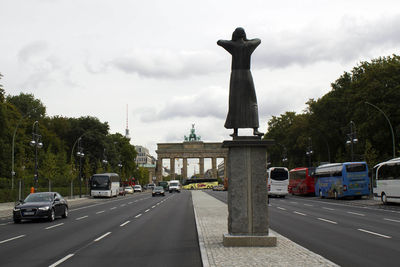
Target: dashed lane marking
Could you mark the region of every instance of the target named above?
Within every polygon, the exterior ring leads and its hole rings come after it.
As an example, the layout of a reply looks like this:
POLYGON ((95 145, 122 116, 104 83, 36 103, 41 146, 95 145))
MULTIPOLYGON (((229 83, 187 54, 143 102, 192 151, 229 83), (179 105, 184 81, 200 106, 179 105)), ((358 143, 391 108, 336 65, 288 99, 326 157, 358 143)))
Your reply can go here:
POLYGON ((280 207, 276 207, 281 210, 285 210, 287 209, 280 207))
POLYGON ((113 207, 111 208, 109 209, 111 210, 116 209, 118 207, 113 207))
POLYGON ((329 220, 322 218, 316 218, 319 220, 333 224, 337 224, 337 222, 329 220))
POLYGON ((322 207, 322 209, 330 210, 331 211, 332 211, 336 209, 326 207, 322 207))
POLYGON ((293 213, 304 216, 306 216, 306 214, 300 212, 294 211, 293 213))
POLYGON ((96 212, 96 214, 100 214, 106 212, 104 211, 105 210, 96 212))
POLYGON ((74 254, 70 254, 68 255, 56 262, 49 266, 50 267, 54 267, 62 263, 67 260, 73 256, 74 256, 74 254))
POLYGON ((21 238, 27 236, 25 235, 21 235, 19 236, 15 236, 17 237, 10 238, 6 240, 0 241, 0 244, 2 244, 13 240, 21 238))
POLYGON ((139 214, 134 217, 136 218, 138 218, 143 215, 141 214, 139 214))
POLYGON ((97 242, 104 238, 110 234, 111 234, 111 232, 107 232, 107 233, 101 236, 94 240, 94 242, 97 242))
POLYGON ((145 213, 149 212, 150 210, 151 209, 147 209, 146 211, 145 209, 145 213))
POLYGON ((58 224, 51 226, 45 228, 46 230, 61 226, 62 225, 64 225, 64 223, 59 223, 61 224, 58 224))
POLYGON ((387 218, 384 218, 384 220, 393 222, 397 222, 400 223, 400 220, 391 219, 387 218))
POLYGON ((365 216, 365 214, 358 213, 354 212, 347 212, 347 213, 360 216, 365 216))
POLYGON ((389 239, 392 237, 385 235, 374 232, 362 229, 358 229, 356 230, 360 231, 374 235, 385 238, 389 239))
POLYGON ((120 227, 122 227, 128 224, 129 223, 131 222, 129 220, 120 225, 120 227))
POLYGON ((81 217, 75 219, 77 220, 81 220, 85 218, 88 218, 88 215, 84 216, 81 217))

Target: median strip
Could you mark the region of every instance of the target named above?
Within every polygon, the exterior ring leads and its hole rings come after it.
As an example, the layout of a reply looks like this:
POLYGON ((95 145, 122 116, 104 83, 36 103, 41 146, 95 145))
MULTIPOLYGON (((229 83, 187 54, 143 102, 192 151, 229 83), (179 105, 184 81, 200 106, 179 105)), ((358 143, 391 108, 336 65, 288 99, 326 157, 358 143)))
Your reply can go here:
POLYGON ((0 244, 4 243, 17 239, 24 237, 26 235, 19 235, 21 236, 17 236, 6 240, 0 241, 0 244))
POLYGON ((99 241, 110 234, 112 233, 110 232, 107 233, 101 236, 94 240, 94 242, 98 242, 99 241))
POLYGON ((68 255, 56 262, 49 266, 50 267, 54 267, 62 263, 73 256, 74 256, 74 254, 70 254, 68 255))
POLYGON ((366 230, 362 229, 357 229, 357 230, 367 233, 381 237, 389 239, 392 237, 385 235, 381 234, 366 230))
POLYGON ((47 229, 45 230, 50 229, 63 225, 65 223, 61 223, 59 224, 58 224, 44 228, 47 229))

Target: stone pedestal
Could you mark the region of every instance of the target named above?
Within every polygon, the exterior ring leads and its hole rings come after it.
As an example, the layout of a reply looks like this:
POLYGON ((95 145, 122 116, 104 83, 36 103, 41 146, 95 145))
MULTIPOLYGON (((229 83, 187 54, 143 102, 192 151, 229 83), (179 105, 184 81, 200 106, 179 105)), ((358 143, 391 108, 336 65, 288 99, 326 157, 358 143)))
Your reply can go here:
POLYGON ((227 172, 229 184, 228 185, 228 234, 223 235, 223 240, 224 246, 276 246, 276 237, 269 235, 268 208, 267 201, 268 195, 266 177, 266 157, 267 147, 273 144, 274 140, 262 140, 258 137, 249 136, 251 137, 237 137, 232 141, 223 141, 223 147, 228 149, 228 161, 227 172))

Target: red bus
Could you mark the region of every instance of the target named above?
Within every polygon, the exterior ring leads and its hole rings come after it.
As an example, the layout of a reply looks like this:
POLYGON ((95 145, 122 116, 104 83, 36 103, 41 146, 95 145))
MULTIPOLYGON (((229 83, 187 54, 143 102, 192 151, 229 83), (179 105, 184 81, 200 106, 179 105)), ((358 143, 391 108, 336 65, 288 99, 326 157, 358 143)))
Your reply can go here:
POLYGON ((315 172, 315 168, 300 167, 290 170, 289 190, 288 188, 290 194, 297 195, 315 195, 315 178, 314 174, 315 172))

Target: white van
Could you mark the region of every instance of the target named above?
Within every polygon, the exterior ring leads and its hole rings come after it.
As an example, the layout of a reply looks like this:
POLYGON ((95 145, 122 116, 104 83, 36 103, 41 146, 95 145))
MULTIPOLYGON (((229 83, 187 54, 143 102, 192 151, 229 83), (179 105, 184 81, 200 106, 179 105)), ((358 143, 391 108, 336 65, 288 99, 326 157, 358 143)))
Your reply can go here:
POLYGON ((173 193, 171 192, 176 191, 179 193, 181 189, 181 185, 179 180, 171 180, 169 183, 169 193, 173 193))
POLYGON ((289 194, 288 193, 289 177, 289 172, 287 168, 283 167, 272 167, 267 170, 267 174, 268 194, 270 196, 284 197, 289 194))

